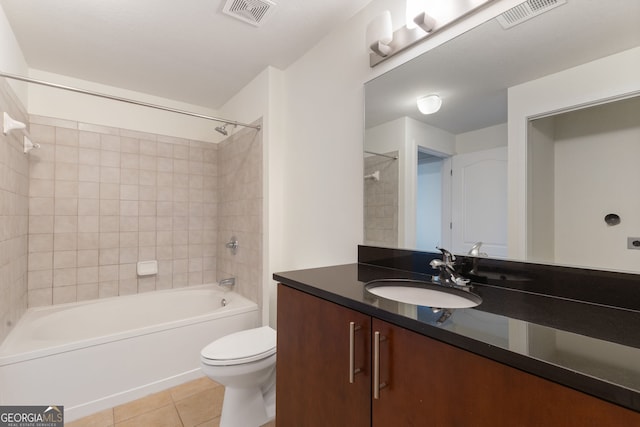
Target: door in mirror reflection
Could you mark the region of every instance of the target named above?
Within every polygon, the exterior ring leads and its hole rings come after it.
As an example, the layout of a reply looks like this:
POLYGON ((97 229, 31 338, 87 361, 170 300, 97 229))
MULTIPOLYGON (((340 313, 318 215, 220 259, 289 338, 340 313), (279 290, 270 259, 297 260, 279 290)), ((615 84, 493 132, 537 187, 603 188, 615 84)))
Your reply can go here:
POLYGON ((419 250, 434 251, 436 247, 444 247, 443 234, 447 232, 449 218, 446 218, 445 201, 443 197, 443 181, 447 180, 445 172, 447 168, 445 164, 449 164, 446 159, 423 151, 419 147, 418 152, 416 197, 416 245, 419 250))
POLYGON ((482 242, 481 252, 492 257, 507 257, 507 147, 501 147, 444 157, 422 151, 418 152, 416 204, 416 238, 417 248, 421 250, 434 251, 436 247, 445 247, 458 254, 467 253, 476 242, 482 242))
POLYGON ((451 252, 459 254, 467 253, 476 242, 482 242, 481 251, 491 257, 507 257, 507 147, 491 149, 456 155, 452 157, 452 198, 451 252))

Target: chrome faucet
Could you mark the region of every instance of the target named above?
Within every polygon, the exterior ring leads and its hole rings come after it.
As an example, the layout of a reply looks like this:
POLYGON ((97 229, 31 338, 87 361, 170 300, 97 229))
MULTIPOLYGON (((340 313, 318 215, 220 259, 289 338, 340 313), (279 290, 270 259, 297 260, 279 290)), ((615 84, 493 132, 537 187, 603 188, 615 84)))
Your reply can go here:
POLYGON ((235 277, 229 277, 231 278, 227 278, 219 280, 218 285, 222 287, 225 287, 231 289, 235 284, 235 277))
POLYGON ((438 248, 443 253, 443 260, 435 259, 431 260, 430 265, 431 267, 440 271, 438 276, 434 276, 433 280, 443 285, 457 288, 469 291, 473 287, 467 283, 469 283, 469 279, 462 277, 455 269, 454 263, 456 259, 455 255, 443 248, 438 248))
POLYGON ((472 246, 467 255, 473 258, 471 263, 473 268, 467 273, 473 274, 477 274, 478 270, 478 264, 479 262, 478 257, 488 257, 487 253, 480 252, 480 248, 483 242, 479 241, 472 246))
POLYGON ((468 253, 469 256, 480 257, 488 257, 487 253, 480 252, 480 247, 482 246, 482 242, 478 240, 471 248, 468 253))

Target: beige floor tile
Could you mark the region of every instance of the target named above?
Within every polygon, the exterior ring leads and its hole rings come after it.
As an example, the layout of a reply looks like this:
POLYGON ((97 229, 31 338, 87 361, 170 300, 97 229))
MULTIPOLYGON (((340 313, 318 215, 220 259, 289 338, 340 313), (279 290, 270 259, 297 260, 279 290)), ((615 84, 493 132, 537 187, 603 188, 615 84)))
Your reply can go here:
POLYGON ((219 384, 206 377, 203 377, 172 388, 170 391, 174 402, 176 402, 198 393, 202 391, 218 387, 223 387, 219 384))
POLYGON ((65 423, 65 427, 110 427, 114 425, 113 409, 109 409, 102 411, 69 423, 65 423))
POLYGON ((197 427, 219 427, 220 419, 219 417, 216 418, 212 420, 209 420, 203 423, 198 425, 197 427))
POLYGON ((140 415, 150 411, 151 410, 169 405, 173 405, 173 402, 171 398, 171 394, 169 390, 165 390, 131 402, 120 405, 114 408, 114 421, 116 424, 120 422, 140 415))
POLYGON ((200 392, 177 402, 175 404, 181 419, 185 427, 195 427, 209 420, 219 417, 221 413, 224 391, 224 387, 215 387, 200 392))
POLYGON ((120 423, 116 423, 114 427, 184 427, 174 405, 171 404, 151 411, 126 420, 120 423))

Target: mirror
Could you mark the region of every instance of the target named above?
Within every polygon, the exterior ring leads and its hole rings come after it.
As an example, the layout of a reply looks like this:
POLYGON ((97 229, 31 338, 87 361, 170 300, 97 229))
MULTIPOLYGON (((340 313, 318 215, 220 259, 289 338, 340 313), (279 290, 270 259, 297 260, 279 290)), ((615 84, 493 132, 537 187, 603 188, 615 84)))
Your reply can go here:
POLYGON ((634 0, 605 1, 559 1, 557 6, 505 29, 497 17, 365 84, 364 201, 365 244, 432 251, 437 244, 451 249, 455 253, 466 253, 477 240, 483 242, 480 252, 489 256, 548 263, 640 272, 640 250, 628 249, 627 237, 640 237, 640 223, 631 220, 640 217, 640 202, 603 203, 586 208, 583 204, 595 184, 605 193, 638 194, 626 184, 640 181, 636 167, 614 168, 620 157, 639 158, 622 148, 613 150, 602 146, 614 134, 626 133, 628 142, 640 147, 640 116, 637 102, 629 99, 640 94, 637 74, 627 86, 609 72, 622 68, 638 69, 640 38, 640 3, 634 0), (587 141, 595 135, 600 135, 599 150, 590 163, 569 164, 564 160, 578 157, 563 151, 567 142, 581 136, 579 152, 586 152, 587 141), (443 101, 441 110, 431 115, 421 115, 416 106, 417 97, 433 93, 440 95, 443 101), (580 177, 598 162, 614 165, 588 182, 580 177), (562 80, 557 89, 526 93, 537 84, 550 81, 557 77, 562 80), (591 217, 582 230, 566 231, 566 225, 587 214, 591 217), (615 56, 631 67, 613 67, 607 62, 615 56), (604 220, 607 214, 619 215, 621 222, 614 226, 604 220), (573 188, 550 179, 564 173, 573 188), (620 128, 593 125, 597 122, 619 122, 620 128), (617 120, 602 119, 603 108, 617 120), (588 88, 568 95, 572 86, 588 88), (555 162, 555 176, 548 167, 555 162), (625 261, 611 263, 612 256, 625 261), (603 66, 599 74, 591 70, 603 66))

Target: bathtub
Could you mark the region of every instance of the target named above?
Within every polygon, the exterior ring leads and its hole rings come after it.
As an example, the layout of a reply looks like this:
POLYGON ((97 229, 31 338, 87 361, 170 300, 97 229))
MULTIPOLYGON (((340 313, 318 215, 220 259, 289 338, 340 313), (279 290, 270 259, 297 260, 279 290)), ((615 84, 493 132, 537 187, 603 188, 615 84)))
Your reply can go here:
POLYGON ((0 347, 0 405, 64 405, 65 421, 72 421, 85 416, 203 376, 199 367, 201 349, 213 340, 230 333, 258 326, 260 318, 257 305, 234 292, 227 292, 214 284, 170 290, 29 309, 23 316, 0 347))

